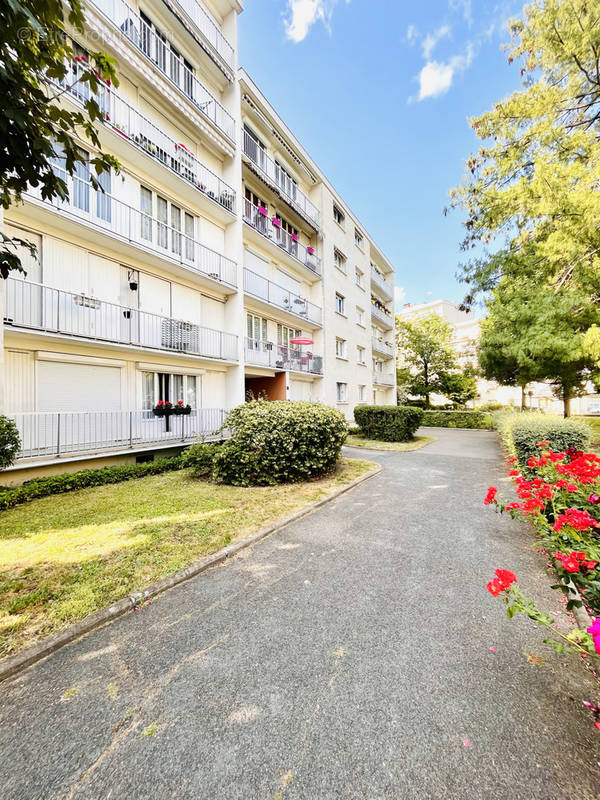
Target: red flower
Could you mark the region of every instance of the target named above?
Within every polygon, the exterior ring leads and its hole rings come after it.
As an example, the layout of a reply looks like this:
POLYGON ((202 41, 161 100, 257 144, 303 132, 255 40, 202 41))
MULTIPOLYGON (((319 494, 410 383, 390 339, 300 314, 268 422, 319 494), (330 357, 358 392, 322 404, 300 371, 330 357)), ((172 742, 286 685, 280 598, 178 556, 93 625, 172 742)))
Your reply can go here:
POLYGON ((517 582, 517 578, 515 574, 509 570, 501 569, 495 569, 495 575, 505 590, 507 588, 513 583, 517 582))
POLYGON ((570 557, 563 560, 562 563, 563 568, 568 572, 571 573, 579 572, 579 568, 580 566, 578 561, 570 557))
POLYGON ((183 404, 183 401, 181 400, 176 403, 180 406, 184 405, 183 404))
POLYGON ((507 459, 507 463, 514 463, 518 460, 516 456, 514 456, 512 457, 507 459))
POLYGON ((492 581, 488 582, 486 587, 489 592, 495 597, 496 597, 507 587, 503 587, 500 581, 496 577, 492 581))
POLYGON ((489 487, 487 494, 484 500, 484 505, 488 505, 495 501, 497 493, 497 488, 493 487, 489 487))
POLYGON ((544 448, 549 446, 549 442, 545 440, 536 443, 536 447, 540 448, 544 448))
POLYGON ((591 517, 587 511, 583 511, 576 509, 568 509, 563 513, 558 515, 557 519, 553 527, 554 531, 560 531, 565 524, 579 531, 583 531, 598 525, 598 520, 591 517))
POLYGON ((512 476, 516 476, 520 474, 519 470, 515 469, 516 470, 510 470, 509 475, 512 476))
POLYGON ((582 561, 582 566, 589 570, 591 570, 595 569, 599 562, 595 561, 582 561))

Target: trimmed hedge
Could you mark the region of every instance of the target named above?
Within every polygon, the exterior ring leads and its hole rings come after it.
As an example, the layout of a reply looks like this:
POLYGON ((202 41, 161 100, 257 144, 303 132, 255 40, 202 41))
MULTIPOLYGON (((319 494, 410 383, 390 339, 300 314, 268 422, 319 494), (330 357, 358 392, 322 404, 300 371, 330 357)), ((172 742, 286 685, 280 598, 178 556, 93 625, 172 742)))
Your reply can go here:
POLYGON ((20 438, 16 424, 8 418, 0 415, 0 470, 4 469, 12 465, 21 447, 21 443, 20 438))
POLYGON ((476 429, 492 429, 492 418, 490 414, 483 412, 471 410, 457 411, 448 411, 428 410, 424 412, 423 425, 433 427, 476 429))
POLYGON ((222 428, 231 429, 231 435, 218 450, 214 459, 213 478, 235 486, 273 485, 304 480, 322 475, 336 466, 348 430, 343 414, 337 410, 318 403, 305 402, 253 400, 238 407, 229 413, 222 428))
POLYGON ((354 410, 354 417, 363 435, 368 439, 392 442, 401 442, 410 441, 413 437, 415 432, 422 423, 423 413, 421 409, 410 406, 357 406, 354 410))
POLYGON ((527 471, 527 461, 534 456, 539 456, 541 450, 536 446, 539 441, 548 441, 550 449, 555 452, 563 452, 569 447, 574 447, 578 450, 586 451, 590 446, 593 436, 590 426, 583 421, 533 413, 501 413, 495 415, 494 422, 506 450, 513 456, 517 456, 519 468, 523 471, 527 471))
POLYGON ((179 456, 168 458, 162 458, 138 464, 129 464, 85 470, 33 479, 26 482, 21 486, 9 487, 0 487, 0 510, 4 510, 34 499, 94 486, 106 485, 180 469, 184 467, 183 458, 179 456))
POLYGON ((189 468, 194 476, 200 478, 210 476, 213 470, 214 462, 217 453, 221 445, 216 443, 198 443, 191 446, 182 456, 184 467, 189 468))

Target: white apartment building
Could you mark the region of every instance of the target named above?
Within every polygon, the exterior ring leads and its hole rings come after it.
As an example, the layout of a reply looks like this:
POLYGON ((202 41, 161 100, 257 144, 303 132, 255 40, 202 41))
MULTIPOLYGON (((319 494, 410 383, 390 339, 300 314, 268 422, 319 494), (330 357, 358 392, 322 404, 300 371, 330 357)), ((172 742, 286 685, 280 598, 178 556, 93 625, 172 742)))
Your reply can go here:
MULTIPOLYGON (((237 0, 91 0, 86 5, 87 33, 72 35, 77 51, 61 102, 77 108, 90 88, 76 81, 81 62, 89 51, 103 49, 116 58, 120 86, 103 87, 96 98, 106 117, 99 131, 103 151, 115 154, 122 166, 121 173, 102 176, 103 193, 93 190, 88 179, 93 148, 81 141, 86 160, 68 180, 69 200, 47 202, 32 188, 23 203, 4 212, 4 231, 37 244, 39 259, 21 253, 28 274, 15 273, 2 285, 1 411, 16 420, 24 444, 19 461, 2 479, 8 483, 51 472, 153 457, 215 432, 227 411, 251 395, 279 399, 318 400, 340 408, 350 421, 356 403, 395 403, 392 266, 246 73, 237 65, 237 0), (152 411, 161 400, 190 406, 191 413, 161 417, 152 411)), ((55 170, 66 175, 59 155, 55 170)))

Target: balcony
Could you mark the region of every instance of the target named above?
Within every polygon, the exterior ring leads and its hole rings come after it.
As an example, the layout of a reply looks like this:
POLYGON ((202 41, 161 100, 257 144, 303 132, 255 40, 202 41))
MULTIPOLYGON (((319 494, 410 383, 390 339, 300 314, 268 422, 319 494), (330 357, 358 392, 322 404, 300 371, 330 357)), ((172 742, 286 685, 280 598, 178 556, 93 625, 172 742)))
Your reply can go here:
POLYGON ((299 295, 245 268, 244 273, 244 290, 247 294, 264 301, 268 304, 276 307, 304 320, 311 322, 318 326, 322 325, 322 309, 299 295))
POLYGON ((389 284, 385 278, 375 269, 371 266, 371 286, 386 300, 392 300, 394 296, 394 291, 393 286, 389 284))
POLYGON ((167 419, 155 417, 151 411, 65 412, 33 412, 8 415, 16 424, 22 442, 16 465, 25 460, 61 458, 66 459, 88 454, 127 450, 139 450, 175 446, 196 441, 200 438, 216 438, 227 413, 221 409, 195 409, 190 415, 172 416, 167 419))
POLYGON ((95 99, 104 115, 104 123, 107 128, 145 154, 151 157, 186 182, 231 213, 235 213, 235 191, 217 175, 201 163, 185 145, 178 143, 124 100, 111 88, 102 85, 97 95, 92 94, 87 83, 79 83, 79 76, 84 70, 80 63, 74 61, 71 74, 62 82, 62 86, 75 101, 80 103, 91 98, 95 99))
POLYGON ((27 329, 92 341, 167 352, 178 355, 197 356, 217 360, 238 361, 237 336, 190 322, 163 316, 119 305, 80 293, 67 292, 31 282, 11 278, 5 281, 5 325, 21 329, 27 329))
POLYGON ((379 386, 391 388, 395 386, 395 378, 393 374, 389 374, 377 371, 373 371, 373 384, 379 386))
POLYGON ((307 268, 316 275, 321 276, 321 267, 320 260, 314 252, 313 248, 307 248, 294 238, 288 232, 274 224, 264 208, 254 205, 249 199, 244 199, 244 221, 264 237, 270 240, 285 252, 294 258, 296 262, 307 268))
POLYGON ((390 330, 395 327, 394 317, 390 312, 372 303, 371 308, 372 318, 380 323, 385 329, 390 330))
POLYGON ((191 21, 196 29, 200 32, 203 43, 208 46, 207 51, 218 64, 217 58, 230 68, 226 71, 230 76, 235 67, 234 49, 200 2, 196 0, 176 0, 174 5, 180 7, 191 21))
POLYGON ((299 372, 317 375, 323 375, 323 358, 301 350, 260 340, 246 339, 245 349, 246 357, 246 363, 271 369, 299 372))
POLYGON ((375 352, 388 358, 394 358, 395 354, 395 350, 393 345, 389 343, 384 341, 380 341, 377 337, 372 337, 372 350, 375 352))
POLYGON ((213 123, 231 142, 235 142, 235 120, 197 78, 193 72, 176 52, 167 46, 167 42, 156 34, 153 30, 125 0, 93 0, 94 4, 120 32, 126 38, 160 71, 199 112, 213 123))
POLYGON ((269 155, 258 145, 256 141, 248 132, 243 131, 243 153, 252 163, 261 177, 269 183, 278 193, 280 197, 305 219, 318 231, 320 226, 320 213, 318 209, 269 155))
POLYGON ((63 168, 55 167, 54 172, 65 181, 68 191, 68 199, 42 200, 40 188, 32 188, 26 196, 42 206, 51 208, 111 237, 125 242, 204 277, 232 287, 237 286, 237 266, 235 262, 208 248, 181 231, 116 199, 113 195, 94 189, 89 183, 78 178, 69 176, 63 168))

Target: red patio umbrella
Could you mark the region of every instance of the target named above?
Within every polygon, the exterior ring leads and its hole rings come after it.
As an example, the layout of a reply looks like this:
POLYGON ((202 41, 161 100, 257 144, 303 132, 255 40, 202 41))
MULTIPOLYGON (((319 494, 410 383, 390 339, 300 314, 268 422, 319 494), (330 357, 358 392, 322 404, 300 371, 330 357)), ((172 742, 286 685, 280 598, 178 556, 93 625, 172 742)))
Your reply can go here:
POLYGON ((304 345, 308 346, 314 344, 313 340, 306 337, 296 337, 298 338, 293 338, 289 340, 291 344, 300 345, 300 346, 304 345))

